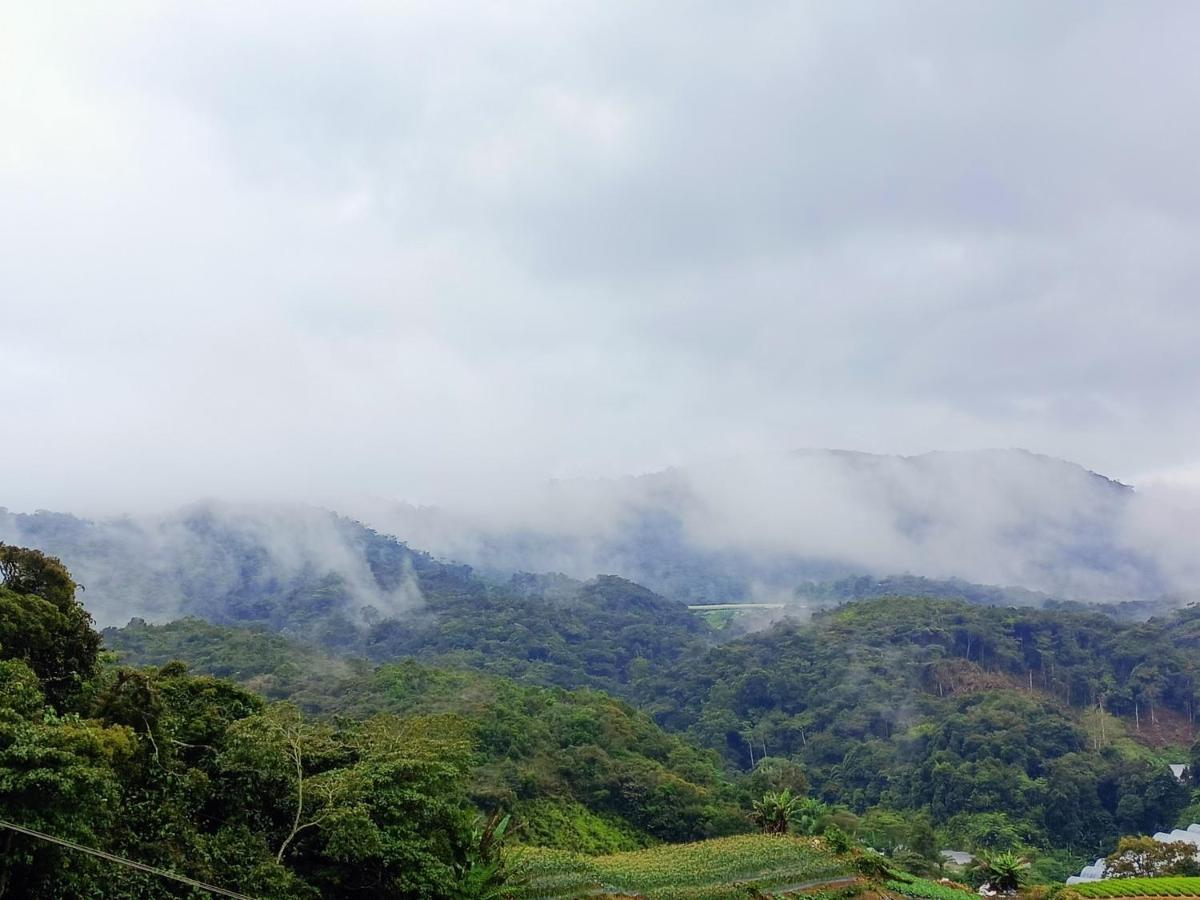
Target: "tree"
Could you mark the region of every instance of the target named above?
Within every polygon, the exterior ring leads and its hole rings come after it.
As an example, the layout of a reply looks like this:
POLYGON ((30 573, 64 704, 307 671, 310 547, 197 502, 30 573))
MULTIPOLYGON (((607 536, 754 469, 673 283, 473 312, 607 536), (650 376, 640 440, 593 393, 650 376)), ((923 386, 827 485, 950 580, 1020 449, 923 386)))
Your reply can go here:
POLYGON ((804 835, 816 835, 822 833, 830 820, 834 815, 834 811, 826 804, 814 798, 800 798, 797 803, 790 820, 793 829, 796 833, 804 835))
POLYGON ((753 803, 753 818, 766 834, 785 834, 790 830, 792 821, 797 815, 803 800, 792 794, 789 789, 778 792, 769 792, 763 795, 762 799, 753 803))
POLYGON ((236 722, 229 730, 227 745, 219 761, 220 768, 240 781, 255 784, 261 797, 270 796, 273 806, 286 808, 289 812, 284 825, 278 832, 275 857, 281 863, 290 845, 306 830, 318 828, 331 817, 342 812, 356 801, 362 787, 350 769, 329 765, 344 760, 344 751, 338 744, 334 729, 330 726, 305 720, 294 705, 279 702, 262 713, 236 722))
POLYGON ((1025 880, 1029 865, 1028 861, 1012 852, 1002 852, 986 857, 981 857, 977 860, 976 868, 984 877, 985 884, 995 891, 1001 893, 1013 893, 1020 889, 1025 880))
POLYGON ((1121 838, 1115 852, 1106 858, 1106 877, 1155 877, 1171 875, 1193 875, 1200 874, 1195 845, 1185 841, 1169 842, 1159 842, 1148 836, 1127 836, 1121 838))
POLYGON ((97 673, 99 661, 100 635, 93 629, 91 617, 75 599, 75 584, 59 561, 40 552, 0 543, 0 658, 24 660, 37 675, 48 700, 60 711, 86 681, 97 673))
MULTIPOLYGON (((8 680, 0 694, 0 817, 35 829, 93 846, 106 844, 121 817, 121 771, 135 754, 136 740, 128 728, 104 726, 72 716, 61 717, 38 703, 39 696, 28 669, 21 673, 17 660, 3 663, 8 680)), ((105 896, 98 863, 6 830, 0 837, 0 897, 105 896)))
POLYGON ((893 810, 881 807, 873 807, 863 816, 860 826, 860 837, 872 848, 889 853, 896 848, 907 844, 910 826, 909 816, 893 810))
POLYGON ((0 583, 15 593, 40 596, 60 609, 65 609, 73 603, 77 586, 61 561, 37 550, 17 547, 0 542, 0 583))
POLYGON ((473 827, 462 859, 455 867, 456 880, 454 888, 455 895, 463 900, 489 900, 509 896, 513 887, 524 879, 514 871, 514 858, 506 845, 510 834, 511 816, 496 811, 486 822, 477 820, 473 827))
POLYGON ((807 792, 808 783, 801 766, 786 758, 767 756, 757 761, 755 767, 747 777, 747 786, 752 795, 761 796, 766 793, 788 790, 794 795, 801 796, 807 792))

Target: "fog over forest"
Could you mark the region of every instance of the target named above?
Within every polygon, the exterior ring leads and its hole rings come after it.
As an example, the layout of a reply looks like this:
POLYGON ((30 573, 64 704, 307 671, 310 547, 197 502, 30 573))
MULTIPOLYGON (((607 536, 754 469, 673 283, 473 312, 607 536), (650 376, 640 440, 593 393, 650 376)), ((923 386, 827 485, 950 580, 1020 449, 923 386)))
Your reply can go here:
POLYGON ((1066 462, 1015 450, 898 457, 815 450, 738 459, 620 479, 558 481, 500 503, 426 508, 386 501, 360 502, 332 513, 297 504, 201 502, 159 513, 89 521, 54 515, 0 514, 0 540, 44 548, 65 558, 89 590, 83 600, 103 624, 122 624, 134 615, 162 622, 197 609, 188 602, 250 589, 270 592, 297 581, 336 572, 352 610, 369 606, 385 617, 401 617, 423 606, 415 578, 383 589, 372 575, 354 520, 446 560, 465 563, 502 582, 515 572, 557 572, 583 581, 597 574, 617 574, 685 602, 761 601, 795 603, 804 586, 856 575, 913 575, 1024 589, 1062 599, 1096 602, 1195 599, 1200 577, 1192 544, 1200 518, 1194 496, 1184 487, 1133 488, 1066 462), (247 571, 245 554, 256 561, 247 571))

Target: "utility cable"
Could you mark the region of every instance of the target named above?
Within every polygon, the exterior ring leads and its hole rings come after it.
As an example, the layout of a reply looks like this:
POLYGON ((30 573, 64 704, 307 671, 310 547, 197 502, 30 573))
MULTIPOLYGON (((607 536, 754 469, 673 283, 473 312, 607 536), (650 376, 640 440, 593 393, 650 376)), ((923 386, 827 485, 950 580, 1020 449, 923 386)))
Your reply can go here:
POLYGON ((255 900, 249 896, 201 882, 194 879, 128 859, 100 850, 88 847, 9 822, 0 819, 0 828, 6 828, 19 833, 98 857, 105 860, 123 865, 152 874, 177 881, 218 895, 244 900, 255 900))

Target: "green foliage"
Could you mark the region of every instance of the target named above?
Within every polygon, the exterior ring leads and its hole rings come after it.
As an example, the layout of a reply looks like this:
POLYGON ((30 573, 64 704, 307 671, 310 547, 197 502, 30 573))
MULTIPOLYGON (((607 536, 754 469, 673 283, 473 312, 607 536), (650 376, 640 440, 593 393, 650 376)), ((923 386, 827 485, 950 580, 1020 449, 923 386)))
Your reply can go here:
POLYGON ((75 599, 75 584, 59 561, 38 551, 15 547, 0 543, 0 659, 22 659, 38 676, 47 699, 61 711, 97 669, 100 640, 93 628, 91 617, 75 599))
POLYGON ((513 815, 520 824, 520 837, 523 842, 534 846, 555 847, 590 855, 603 855, 642 848, 653 841, 620 817, 595 812, 578 801, 568 797, 540 797, 535 799, 515 801, 512 806, 513 815))
MULTIPOLYGON (((60 717, 49 706, 26 716, 11 708, 0 709, 0 818, 84 844, 105 843, 122 825, 121 772, 137 755, 137 741, 129 729, 82 720, 76 715, 60 717)), ((90 872, 97 867, 89 860, 76 858, 58 847, 31 844, 29 839, 7 832, 0 836, 0 884, 6 884, 14 896, 45 897, 64 894, 74 872, 90 872)))
POLYGON ((790 791, 786 789, 780 792, 769 792, 753 803, 753 816, 757 825, 767 834, 783 834, 791 830, 792 822, 798 815, 801 798, 792 795, 790 791))
POLYGON ((1049 885, 1052 893, 1056 885, 1060 887, 1067 878, 1079 872, 1084 864, 1090 864, 1092 860, 1066 850, 1050 851, 1039 850, 1031 861, 1028 877, 1029 883, 1033 885, 1049 885))
POLYGON ((823 835, 826 844, 832 852, 838 855, 843 855, 849 853, 855 846, 853 839, 837 825, 831 824, 825 828, 823 835))
POLYGON ((889 860, 883 855, 871 850, 865 850, 853 856, 853 865, 856 872, 866 878, 876 881, 894 877, 896 874, 889 860))
MULTIPOLYGON (((688 840, 743 831, 748 827, 736 789, 723 776, 717 758, 663 732, 647 715, 594 690, 569 692, 527 685, 464 670, 438 670, 410 660, 379 667, 337 664, 308 648, 266 635, 256 635, 189 621, 162 627, 137 624, 107 636, 123 635, 129 658, 139 661, 169 659, 173 650, 245 674, 247 686, 265 687, 273 696, 287 697, 310 713, 365 718, 383 711, 403 716, 450 713, 467 721, 475 744, 471 797, 481 809, 505 808, 518 816, 524 840, 594 853, 637 848, 652 840, 688 840), (260 651, 279 665, 281 674, 265 672, 257 661, 260 651)), ((784 764, 779 777, 803 778, 784 764)))
POLYGON ((801 798, 797 803, 789 820, 795 833, 805 835, 816 835, 823 832, 832 819, 833 811, 827 804, 815 798, 801 798))
POLYGON ((1030 865, 1028 861, 1012 852, 1002 851, 991 855, 978 857, 975 864, 976 871, 982 876, 984 883, 994 891, 1001 893, 1014 893, 1025 883, 1030 865))
POLYGON ((35 595, 59 609, 69 608, 75 599, 76 584, 61 561, 38 550, 16 547, 0 542, 0 584, 14 593, 25 595, 35 595))
POLYGON ((1149 832, 1173 825, 1188 800, 1186 789, 1172 779, 1162 760, 1126 738, 1118 718, 1103 727, 1083 714, 1102 700, 1106 710, 1126 716, 1131 733, 1135 708, 1185 712, 1199 699, 1191 659, 1200 643, 1200 610, 1181 610, 1172 621, 1122 625, 1100 614, 1070 610, 998 609, 936 599, 888 598, 854 603, 815 618, 809 626, 788 623, 683 660, 637 684, 637 695, 663 725, 721 753, 732 768, 747 771, 760 751, 800 765, 815 796, 862 812, 873 807, 926 812, 939 822, 986 817, 950 831, 965 832, 979 849, 1065 848, 1094 853, 1111 848, 1121 832, 1149 832))
POLYGON ((522 873, 518 874, 520 862, 519 854, 507 845, 512 817, 497 812, 484 822, 477 821, 472 830, 462 858, 455 868, 454 893, 465 900, 487 900, 508 896, 527 877, 522 873))
POLYGON ((1175 875, 1192 876, 1200 875, 1200 867, 1196 859, 1196 845, 1185 841, 1161 842, 1147 836, 1126 836, 1121 838, 1116 850, 1106 858, 1106 877, 1113 878, 1151 877, 1175 875))
POLYGON ((747 792, 752 796, 757 797, 769 792, 776 791, 789 790, 793 795, 802 796, 807 793, 808 783, 801 766, 789 759, 776 757, 765 757, 758 760, 744 782, 747 792))
MULTIPOLYGON (((263 898, 309 898, 366 894, 424 897, 487 896, 504 882, 499 825, 473 833, 468 792, 473 749, 471 727, 455 716, 380 715, 353 721, 314 720, 288 704, 269 704, 231 683, 190 675, 181 663, 151 669, 112 668, 72 682, 70 713, 56 708, 62 682, 50 660, 69 666, 68 655, 43 654, 52 637, 28 624, 49 609, 71 613, 73 585, 55 562, 6 551, 0 559, 19 567, 8 583, 48 592, 46 597, 1 588, 0 620, 7 658, 0 661, 0 817, 127 858, 263 898)), ((176 887, 160 878, 6 830, 0 837, 0 895, 34 898, 97 897, 145 900, 179 896, 176 887)))

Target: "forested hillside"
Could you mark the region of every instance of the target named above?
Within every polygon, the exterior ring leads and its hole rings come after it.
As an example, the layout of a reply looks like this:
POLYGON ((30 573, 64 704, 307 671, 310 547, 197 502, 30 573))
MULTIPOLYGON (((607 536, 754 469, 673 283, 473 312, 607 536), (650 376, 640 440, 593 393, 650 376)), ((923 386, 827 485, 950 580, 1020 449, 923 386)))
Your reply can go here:
MULTIPOLYGON (((646 654, 623 689, 662 726, 723 757, 726 777, 745 792, 758 772, 794 771, 819 799, 876 823, 891 810, 927 815, 947 843, 978 849, 1004 847, 1063 851, 1065 860, 1110 849, 1122 833, 1147 833, 1196 816, 1189 789, 1170 774, 1166 764, 1189 761, 1196 693, 1200 611, 1185 608, 1171 618, 1130 625, 1090 611, 1017 609, 926 598, 887 597, 850 604, 816 616, 811 623, 782 622, 770 630, 685 656, 646 654)), ((314 653, 307 668, 287 641, 189 621, 159 627, 139 623, 106 632, 107 643, 141 662, 162 663, 173 656, 244 681, 271 695, 291 697, 312 711, 387 708, 395 666, 348 664, 314 653)), ((440 674, 426 690, 432 706, 451 700, 462 713, 469 682, 489 698, 503 680, 484 691, 478 675, 440 674)), ((506 658, 513 645, 494 641, 477 651, 494 654, 491 660, 433 653, 424 658, 503 669, 522 661, 506 658)), ((712 781, 692 775, 687 780, 705 786, 712 781)), ((710 811, 710 822, 728 821, 710 811)))
POLYGON ((260 897, 354 896, 363 891, 390 896, 480 896, 499 875, 493 835, 509 828, 525 842, 591 853, 610 853, 667 841, 683 841, 749 830, 747 786, 729 782, 717 757, 664 732, 644 714, 599 692, 550 689, 460 669, 438 670, 411 661, 381 666, 337 659, 266 632, 237 631, 189 619, 160 628, 139 623, 109 634, 107 655, 64 567, 40 552, 0 546, 0 820, 163 870, 157 874, 81 854, 33 835, 4 830, 0 862, 0 897, 176 897, 168 873, 260 897), (244 686, 191 671, 181 662, 242 680, 244 686))
POLYGON ((669 667, 638 685, 638 697, 660 723, 722 753, 731 767, 745 770, 765 754, 801 761, 818 795, 861 811, 877 805, 928 811, 962 842, 994 828, 1028 843, 1093 851, 1111 844, 1121 832, 1147 833, 1182 820, 1190 792, 1169 773, 1166 762, 1187 762, 1200 677, 1200 609, 1184 609, 1168 619, 1125 625, 1095 613, 994 608, 943 600, 887 598, 855 603, 816 617, 811 625, 785 623, 669 667))
POLYGON ((0 512, 0 529, 18 532, 41 549, 78 560, 89 606, 105 624, 121 624, 141 614, 160 622, 190 616, 214 623, 263 628, 338 652, 381 661, 405 656, 436 657, 544 684, 566 687, 590 686, 620 691, 644 658, 663 661, 679 658, 710 636, 708 626, 680 604, 618 577, 602 576, 583 582, 561 576, 518 574, 499 580, 482 579, 468 566, 442 561, 352 521, 316 509, 291 507, 252 512, 199 506, 152 527, 131 522, 99 524, 56 514, 17 516, 0 512))
POLYGON ((272 699, 287 699, 309 714, 364 719, 382 713, 401 715, 453 715, 466 723, 474 742, 471 797, 482 810, 505 809, 518 814, 524 839, 549 846, 592 852, 609 852, 643 846, 655 840, 686 840, 747 830, 748 795, 726 779, 718 754, 693 748, 679 737, 665 733, 646 715, 600 692, 548 689, 466 669, 437 669, 410 660, 376 667, 362 660, 348 663, 271 634, 214 626, 193 619, 159 627, 140 623, 105 631, 105 643, 131 664, 159 666, 180 659, 196 670, 232 678, 272 699))
POLYGON ((229 682, 190 674, 178 663, 148 670, 104 665, 89 617, 75 599, 75 585, 59 562, 32 551, 0 546, 0 819, 160 870, 152 873, 7 829, 0 838, 0 895, 27 898, 150 898, 194 895, 163 872, 256 897, 307 898, 374 893, 405 896, 447 895, 481 865, 468 794, 472 747, 470 727, 459 716, 379 716, 338 722, 305 717, 291 704, 273 704, 229 682))
MULTIPOLYGON (((1148 833, 1198 818, 1190 787, 1172 776, 1167 764, 1191 762, 1200 644, 1200 608, 1142 622, 1127 622, 1077 604, 1049 603, 1044 609, 999 605, 1024 595, 962 583, 908 578, 852 580, 826 586, 823 603, 851 594, 869 596, 737 639, 717 634, 685 606, 623 579, 520 574, 504 581, 486 578, 330 516, 314 527, 344 529, 359 545, 373 591, 412 603, 383 616, 369 606, 352 613, 361 585, 302 564, 287 577, 260 543, 219 540, 241 573, 226 594, 193 596, 194 609, 211 613, 155 625, 139 619, 103 633, 106 657, 64 569, 35 551, 16 551, 0 648, 35 675, 10 674, 34 692, 11 709, 13 760, 43 756, 19 740, 72 749, 81 734, 99 794, 78 804, 72 774, 45 819, 34 816, 18 780, 4 794, 12 818, 172 869, 194 858, 197 872, 292 897, 311 889, 335 893, 362 873, 341 873, 338 824, 387 829, 389 812, 359 793, 378 769, 408 772, 438 798, 429 869, 416 877, 451 885, 471 858, 471 817, 506 813, 520 841, 584 853, 607 853, 746 831, 757 797, 783 788, 810 795, 812 829, 828 822, 883 849, 905 853, 908 867, 932 866, 938 843, 987 852, 1007 849, 1036 856, 1042 874, 1061 877, 1085 855, 1108 852, 1122 834, 1148 833), (300 741, 301 766, 330 822, 297 831, 285 763, 300 741), (274 774, 253 814, 239 807, 246 753, 274 774), (132 826, 93 828, 114 797, 163 811, 132 826), (227 825, 252 835, 250 857, 226 857, 227 825), (178 836, 144 853, 158 827, 174 828, 178 836), (925 596, 872 596, 906 588, 925 596), (945 599, 959 587, 970 601, 945 599)), ((49 891, 61 860, 40 851, 32 867, 11 874, 49 891)), ((398 858, 380 851, 365 866, 386 880, 398 858)))

